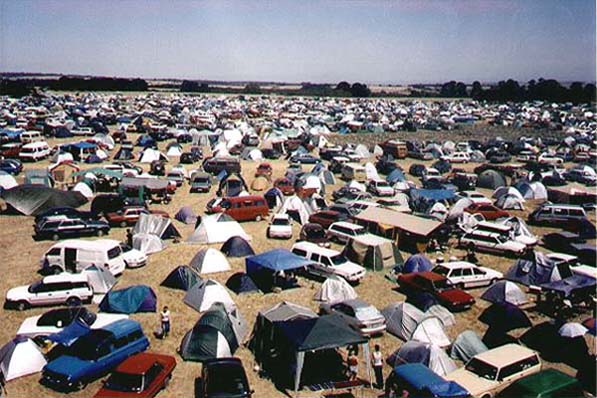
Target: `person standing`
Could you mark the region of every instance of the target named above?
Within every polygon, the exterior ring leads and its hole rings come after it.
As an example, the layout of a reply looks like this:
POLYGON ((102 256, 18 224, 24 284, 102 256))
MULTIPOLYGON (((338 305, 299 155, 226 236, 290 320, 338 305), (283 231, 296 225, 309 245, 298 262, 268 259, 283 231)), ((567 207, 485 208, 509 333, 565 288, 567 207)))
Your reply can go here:
POLYGON ((163 309, 160 314, 162 330, 162 334, 163 338, 167 337, 170 331, 170 312, 168 306, 164 306, 163 309))
POLYGON ((126 231, 126 233, 127 245, 131 247, 132 249, 133 245, 133 236, 132 232, 130 228, 129 227, 126 231))
POLYGON ((376 388, 380 389, 384 389, 383 370, 383 356, 380 349, 380 345, 376 343, 372 357, 372 363, 376 380, 376 388))

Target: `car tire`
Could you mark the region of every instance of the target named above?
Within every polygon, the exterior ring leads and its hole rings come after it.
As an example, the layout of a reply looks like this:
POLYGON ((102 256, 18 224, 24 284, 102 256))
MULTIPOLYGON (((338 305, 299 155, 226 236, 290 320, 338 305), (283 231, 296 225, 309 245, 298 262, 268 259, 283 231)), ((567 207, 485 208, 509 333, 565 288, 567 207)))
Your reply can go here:
POLYGON ((77 307, 81 305, 81 300, 77 297, 69 297, 66 301, 66 305, 70 307, 77 307))
POLYGON ((51 237, 53 241, 56 241, 60 239, 60 238, 59 234, 55 233, 51 235, 51 237))
POLYGON ((271 236, 269 231, 270 230, 266 231, 266 237, 269 239, 271 239, 271 236))
POLYGON ((100 237, 104 235, 104 231, 102 229, 98 229, 96 233, 96 236, 100 237))
POLYGON ((127 222, 126 221, 122 221, 121 223, 120 221, 120 227, 124 228, 125 227, 127 226, 127 222))
POLYGON ((262 220, 262 216, 261 215, 257 215, 255 218, 255 222, 256 221, 258 222, 262 220))
POLYGON ((457 289, 464 290, 465 288, 465 284, 461 282, 461 283, 456 284, 455 286, 457 289))
POLYGON ((17 301, 16 308, 17 310, 22 311, 27 310, 25 309, 29 308, 29 303, 25 301, 19 301, 18 303, 17 301))
POLYGON ((162 390, 164 390, 168 387, 172 376, 170 375, 169 375, 165 378, 162 388, 162 390))

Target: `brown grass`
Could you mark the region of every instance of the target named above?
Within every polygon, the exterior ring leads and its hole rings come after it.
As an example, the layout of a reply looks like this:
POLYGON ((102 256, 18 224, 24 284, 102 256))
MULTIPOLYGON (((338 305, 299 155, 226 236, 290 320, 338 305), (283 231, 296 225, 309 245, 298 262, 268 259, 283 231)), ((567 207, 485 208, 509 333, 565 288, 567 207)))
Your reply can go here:
MULTIPOLYGON (((156 340, 151 333, 158 325, 158 314, 133 314, 132 318, 140 321, 151 341, 150 350, 177 356, 178 364, 169 388, 158 396, 188 397, 194 395, 194 379, 200 375, 200 364, 182 361, 175 352, 185 332, 191 328, 200 315, 182 302, 184 292, 160 287, 160 283, 175 266, 187 263, 205 245, 171 244, 166 250, 151 256, 147 267, 136 270, 127 270, 119 279, 118 288, 136 284, 148 284, 157 292, 159 306, 168 305, 172 313, 172 334, 165 340, 156 340)), ((32 217, 1 215, 0 220, 0 252, 2 253, 0 291, 4 294, 9 288, 30 283, 38 278, 38 259, 54 243, 50 241, 35 242, 32 237, 32 217)), ((255 294, 239 296, 231 294, 251 328, 259 309, 270 306, 283 300, 294 302, 317 310, 317 304, 311 299, 320 283, 301 279, 301 288, 276 294, 255 294)), ((360 297, 381 309, 392 302, 404 300, 404 296, 391 289, 395 286, 383 277, 382 273, 369 272, 363 281, 356 289, 360 297)), ((262 379, 252 370, 254 363, 253 356, 247 348, 241 347, 235 354, 243 360, 256 397, 278 397, 284 395, 268 380, 262 379)), ((186 182, 178 191, 169 205, 155 206, 168 211, 172 217, 181 206, 191 206, 196 213, 203 214, 206 202, 214 195, 214 190, 209 194, 189 194, 186 182)), ((45 388, 38 383, 39 375, 34 375, 9 382, 7 388, 10 397, 63 396, 45 388)), ((257 253, 278 247, 289 248, 294 240, 268 240, 265 236, 266 221, 242 223, 245 231, 253 237, 252 245, 257 253)), ((488 304, 479 300, 471 310, 456 314, 457 324, 447 332, 451 338, 468 328, 482 335, 486 327, 475 320, 488 304)), ((47 309, 32 309, 22 312, 1 310, 2 328, 0 332, 0 342, 4 343, 13 337, 22 321, 27 317, 43 313, 47 309)), ((515 260, 481 254, 479 258, 481 264, 505 272, 515 260)), ((381 345, 384 354, 388 355, 401 345, 401 341, 388 334, 371 341, 381 345)), ((208 276, 223 284, 232 273, 244 270, 244 259, 231 259, 232 271, 208 276)), ((88 386, 85 390, 68 395, 75 397, 92 396, 100 387, 99 381, 88 386)), ((243 161, 243 174, 250 185, 257 164, 243 161)), ((275 178, 284 175, 286 165, 284 161, 272 162, 275 178)), ((193 227, 174 221, 184 239, 191 234, 193 227)), ((125 228, 114 228, 108 237, 125 240, 125 228)), ((459 256, 464 253, 457 249, 450 249, 443 257, 459 256)), ((27 169, 47 166, 47 162, 28 164, 27 169)), ((541 321, 544 317, 531 311, 532 322, 541 321)), ((407 170, 411 160, 403 160, 399 162, 407 170)), ((482 293, 482 289, 474 289, 471 293, 477 297, 482 293)), ((365 396, 377 396, 377 391, 366 391, 365 396)), ((302 392, 300 396, 314 396, 313 393, 302 392)), ((294 237, 298 235, 299 226, 295 226, 294 237)), ((538 233, 544 233, 544 229, 534 229, 538 233)), ((336 141, 343 141, 345 137, 337 137, 336 141)), ((50 144, 57 144, 59 140, 53 140, 50 144)), ((328 196, 334 190, 328 188, 328 196)))

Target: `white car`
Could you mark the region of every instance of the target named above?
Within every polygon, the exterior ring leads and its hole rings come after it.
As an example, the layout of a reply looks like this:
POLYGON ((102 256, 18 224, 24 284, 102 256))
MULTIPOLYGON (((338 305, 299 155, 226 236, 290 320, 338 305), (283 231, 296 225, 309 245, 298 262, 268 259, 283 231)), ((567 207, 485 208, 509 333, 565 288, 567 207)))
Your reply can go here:
POLYGON ((77 319, 80 319, 92 329, 99 329, 111 323, 121 319, 127 319, 129 315, 121 314, 113 314, 101 313, 95 314, 89 311, 84 307, 75 307, 71 308, 63 308, 50 310, 41 315, 26 318, 20 326, 17 332, 17 336, 25 336, 30 338, 41 337, 46 337, 52 334, 57 333, 77 319))
POLYGON ((455 261, 438 264, 433 268, 433 272, 445 276, 451 285, 455 286, 461 289, 466 288, 474 288, 482 286, 489 286, 498 280, 503 278, 503 274, 497 271, 487 268, 478 266, 472 263, 463 261, 455 261))
POLYGON ((127 268, 138 268, 142 267, 146 265, 148 260, 148 256, 141 251, 133 248, 127 244, 121 242, 120 246, 122 250, 122 257, 124 261, 127 268))
POLYGON ((505 237, 499 234, 482 231, 473 231, 464 234, 460 239, 460 245, 463 247, 470 247, 479 251, 484 251, 510 255, 520 255, 527 249, 527 245, 505 237))
POLYGON ((560 164, 565 163, 563 159, 552 154, 547 153, 543 153, 538 157, 537 161, 540 163, 549 164, 560 164))
POLYGON ((365 336, 369 336, 383 333, 386 329, 386 320, 379 310, 373 306, 360 299, 352 299, 337 303, 321 303, 319 312, 327 314, 336 314, 343 318, 349 326, 365 336))
POLYGON ((350 261, 338 251, 321 247, 311 242, 302 241, 294 244, 291 249, 292 253, 312 261, 312 265, 307 267, 307 272, 315 276, 326 278, 331 275, 339 276, 345 279, 349 282, 357 283, 367 274, 365 268, 350 261))
POLYGON ((267 229, 267 237, 270 238, 291 239, 292 235, 292 223, 290 218, 288 214, 277 214, 273 216, 271 221, 267 229))
POLYGON ((360 225, 342 221, 340 222, 336 222, 330 225, 327 232, 328 237, 331 239, 341 243, 345 243, 352 238, 356 236, 366 234, 367 232, 365 228, 360 225))
POLYGON ((393 196, 395 192, 393 188, 387 181, 383 180, 370 180, 367 184, 367 190, 371 193, 377 196, 393 196))
POLYGON ((6 294, 6 305, 20 310, 24 310, 33 306, 41 306, 66 304, 70 306, 77 306, 84 302, 91 302, 93 295, 93 291, 88 280, 87 274, 72 274, 67 272, 54 275, 48 276, 28 286, 20 286, 9 290, 6 294))
POLYGON ((488 198, 486 196, 479 192, 473 191, 463 191, 459 193, 459 195, 464 198, 470 199, 473 204, 493 204, 493 202, 488 198))
POLYGON ((454 153, 442 156, 441 159, 447 161, 451 163, 467 163, 471 161, 469 154, 465 152, 454 152, 454 153))

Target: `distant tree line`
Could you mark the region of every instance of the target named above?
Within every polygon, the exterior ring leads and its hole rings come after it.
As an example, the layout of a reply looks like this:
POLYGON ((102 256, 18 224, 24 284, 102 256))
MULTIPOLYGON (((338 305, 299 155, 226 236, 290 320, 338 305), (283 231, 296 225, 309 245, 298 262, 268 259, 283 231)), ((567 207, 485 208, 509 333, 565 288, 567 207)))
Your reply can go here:
POLYGON ((497 85, 484 90, 479 82, 474 82, 471 89, 470 96, 474 99, 490 101, 516 101, 539 100, 557 102, 566 102, 581 103, 594 102, 596 98, 596 88, 595 84, 584 84, 580 82, 574 82, 568 87, 563 86, 557 81, 553 79, 547 79, 531 80, 525 85, 521 85, 515 80, 510 79, 506 81, 500 81, 497 85))
POLYGON ((206 83, 200 83, 196 81, 184 80, 183 81, 180 87, 180 91, 183 92, 194 92, 205 93, 210 92, 210 88, 208 84, 206 83))
POLYGON ((142 79, 111 78, 105 77, 88 77, 90 78, 63 76, 58 79, 4 79, 0 80, 0 95, 9 95, 17 97, 28 95, 33 92, 34 88, 36 87, 54 90, 77 91, 148 91, 148 83, 142 79))

